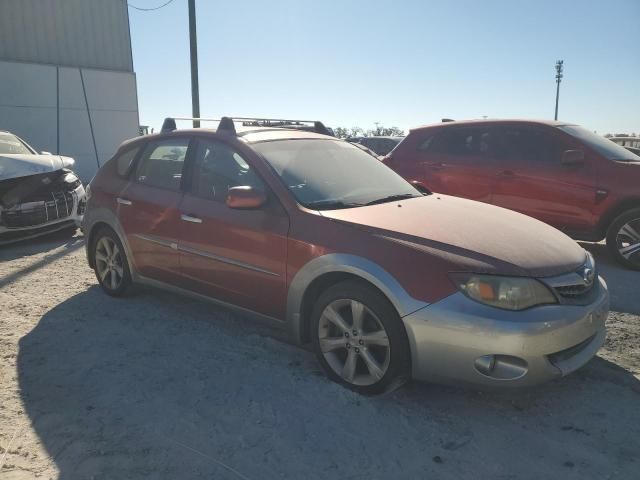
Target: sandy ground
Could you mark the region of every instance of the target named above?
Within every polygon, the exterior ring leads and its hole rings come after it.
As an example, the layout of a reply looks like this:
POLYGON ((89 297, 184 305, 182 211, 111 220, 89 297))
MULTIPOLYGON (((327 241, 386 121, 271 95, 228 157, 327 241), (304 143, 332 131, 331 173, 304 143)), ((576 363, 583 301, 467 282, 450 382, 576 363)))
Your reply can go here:
POLYGON ((600 245, 591 246, 611 287, 613 312, 608 319, 610 336, 600 355, 575 374, 542 387, 521 392, 482 392, 416 383, 382 397, 361 397, 325 380, 311 353, 284 343, 276 333, 211 305, 142 288, 126 299, 113 299, 102 294, 85 262, 81 236, 42 240, 0 250, 0 479, 5 480, 33 478, 88 479, 196 478, 217 479, 385 479, 543 479, 640 479, 640 273, 621 270, 609 262, 600 245))

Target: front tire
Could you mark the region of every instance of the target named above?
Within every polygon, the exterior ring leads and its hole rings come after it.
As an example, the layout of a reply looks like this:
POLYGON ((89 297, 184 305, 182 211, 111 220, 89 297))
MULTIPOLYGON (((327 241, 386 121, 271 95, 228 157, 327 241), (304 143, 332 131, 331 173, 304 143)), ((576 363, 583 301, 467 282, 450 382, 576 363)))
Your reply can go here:
POLYGON ((606 243, 611 254, 616 261, 625 267, 636 270, 640 270, 640 208, 636 208, 623 213, 617 217, 611 224, 607 232, 606 243))
POLYGON ((96 234, 92 242, 92 252, 94 263, 94 270, 98 281, 103 290, 110 296, 119 297, 124 295, 131 284, 131 277, 125 252, 122 244, 116 233, 107 228, 101 228, 96 234))
POLYGON ((409 345, 402 321, 395 309, 381 293, 362 282, 354 281, 343 281, 331 287, 319 296, 314 307, 311 320, 312 340, 317 359, 327 375, 332 380, 350 389, 363 394, 378 394, 397 388, 410 378, 411 365, 409 345))

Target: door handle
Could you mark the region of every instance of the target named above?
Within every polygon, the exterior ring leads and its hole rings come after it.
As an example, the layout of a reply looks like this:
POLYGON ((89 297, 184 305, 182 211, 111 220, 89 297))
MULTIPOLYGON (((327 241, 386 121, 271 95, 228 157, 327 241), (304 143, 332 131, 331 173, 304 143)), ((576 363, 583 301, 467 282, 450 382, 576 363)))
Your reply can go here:
POLYGON ((121 205, 126 205, 128 206, 132 205, 132 202, 129 200, 123 198, 117 197, 117 203, 121 205))
POLYGON ((181 214, 181 220, 192 223, 202 224, 202 219, 189 215, 181 214))
POLYGON ((431 168, 433 170, 441 170, 445 165, 442 163, 433 163, 431 164, 427 164, 427 167, 431 168))
POLYGON ((500 171, 499 176, 500 176, 508 178, 514 178, 516 175, 513 171, 509 170, 505 170, 501 172, 500 171))

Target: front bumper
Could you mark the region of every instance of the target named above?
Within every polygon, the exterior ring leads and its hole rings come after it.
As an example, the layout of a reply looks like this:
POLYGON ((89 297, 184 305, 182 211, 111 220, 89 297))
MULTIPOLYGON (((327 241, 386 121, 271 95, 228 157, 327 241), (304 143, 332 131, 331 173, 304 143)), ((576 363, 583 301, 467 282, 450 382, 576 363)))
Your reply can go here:
POLYGON ((527 386, 539 384, 568 374, 586 364, 604 343, 606 336, 605 323, 609 308, 609 296, 606 284, 600 277, 592 302, 587 305, 545 305, 518 312, 502 310, 477 303, 461 293, 454 294, 403 318, 408 335, 412 354, 413 377, 417 380, 495 386, 527 386))
MULTIPOLYGON (((47 213, 47 207, 50 211, 53 208, 57 208, 55 218, 49 220, 48 215, 40 214, 45 217, 43 221, 32 222, 25 226, 14 226, 8 227, 4 225, 0 224, 0 245, 2 245, 37 237, 75 226, 80 227, 82 222, 86 201, 86 194, 83 186, 79 185, 77 188, 69 192, 71 202, 67 201, 64 207, 64 212, 62 205, 58 205, 55 198, 52 199, 53 207, 43 206, 43 212, 47 213)), ((29 208, 32 212, 35 208, 29 204, 29 208)), ((22 207, 18 204, 17 209, 22 207)), ((33 202, 36 203, 45 203, 43 202, 33 202)))

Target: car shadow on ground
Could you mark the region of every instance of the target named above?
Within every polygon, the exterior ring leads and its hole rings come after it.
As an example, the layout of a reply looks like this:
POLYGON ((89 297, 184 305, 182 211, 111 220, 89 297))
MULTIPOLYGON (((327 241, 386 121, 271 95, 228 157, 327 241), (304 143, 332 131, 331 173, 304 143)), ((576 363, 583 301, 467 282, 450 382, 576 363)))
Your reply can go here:
POLYGON ((0 245, 0 261, 7 261, 30 256, 50 251, 59 247, 65 247, 70 248, 79 244, 82 245, 84 238, 80 230, 66 229, 61 231, 56 232, 30 239, 22 240, 4 245, 0 245))
POLYGON ((218 479, 325 478, 604 478, 614 471, 621 478, 632 478, 638 467, 638 439, 640 435, 640 382, 627 371, 598 357, 575 374, 542 387, 525 391, 482 392, 416 383, 383 396, 364 397, 345 390, 324 378, 311 353, 273 338, 273 331, 209 304, 144 288, 125 299, 111 299, 94 286, 62 303, 45 314, 34 329, 20 340, 17 364, 20 390, 26 414, 64 480, 74 478, 214 478, 218 479))
POLYGON ((617 312, 628 313, 640 315, 640 271, 628 269, 618 264, 610 255, 605 244, 601 243, 580 243, 582 247, 591 252, 594 256, 599 273, 606 281, 609 289, 611 310, 617 312))
POLYGON ((41 253, 53 251, 37 261, 29 264, 6 276, 0 277, 0 288, 12 283, 21 277, 29 273, 44 267, 56 260, 62 257, 70 254, 84 246, 84 238, 79 230, 75 232, 67 231, 56 232, 50 235, 28 240, 18 243, 11 244, 12 248, 4 248, 0 245, 0 262, 13 260, 30 257, 41 253))

